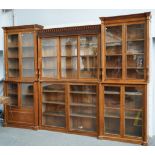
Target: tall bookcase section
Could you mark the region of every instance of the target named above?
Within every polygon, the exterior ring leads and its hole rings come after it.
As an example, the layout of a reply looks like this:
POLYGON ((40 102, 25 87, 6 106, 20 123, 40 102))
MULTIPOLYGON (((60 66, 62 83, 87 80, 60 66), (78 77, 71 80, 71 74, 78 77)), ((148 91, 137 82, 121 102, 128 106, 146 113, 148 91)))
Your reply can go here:
POLYGON ((100 32, 101 28, 100 25, 92 25, 90 26, 83 26, 73 27, 57 28, 40 30, 38 33, 39 37, 38 39, 39 47, 39 61, 38 66, 39 70, 40 90, 40 97, 39 122, 40 128, 60 131, 90 135, 97 135, 98 129, 98 83, 100 79, 101 75, 100 64, 100 32))
POLYGON ((10 97, 11 103, 6 109, 5 116, 6 114, 5 126, 9 126, 24 127, 33 128, 37 129, 38 127, 38 91, 37 80, 38 82, 38 73, 37 56, 38 58, 37 49, 37 32, 38 30, 43 28, 42 26, 38 25, 27 25, 23 26, 3 27, 4 31, 5 52, 5 91, 6 95, 10 97))
POLYGON ((148 80, 149 48, 149 31, 150 13, 145 13, 141 14, 138 14, 122 16, 108 17, 101 17, 101 29, 102 61, 102 69, 102 78, 100 88, 100 128, 99 137, 102 138, 112 139, 137 143, 143 144, 147 144, 147 84, 148 80))

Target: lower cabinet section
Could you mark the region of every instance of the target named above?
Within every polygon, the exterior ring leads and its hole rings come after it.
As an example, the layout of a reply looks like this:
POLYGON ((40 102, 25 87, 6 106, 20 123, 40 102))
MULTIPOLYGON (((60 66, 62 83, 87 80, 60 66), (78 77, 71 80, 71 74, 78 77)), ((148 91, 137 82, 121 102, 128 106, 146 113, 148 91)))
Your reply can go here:
POLYGON ((147 90, 147 85, 136 85, 132 84, 128 85, 124 84, 115 85, 113 84, 89 83, 51 82, 42 82, 38 83, 22 82, 17 83, 15 82, 5 82, 5 94, 10 97, 10 106, 7 106, 5 116, 5 125, 19 127, 37 128, 44 129, 87 135, 99 137, 101 139, 106 139, 117 140, 136 143, 141 144, 147 144, 147 100, 146 96, 147 90))
POLYGON ((144 85, 104 85, 104 84, 100 86, 101 95, 100 100, 100 129, 100 133, 99 138, 107 136, 110 138, 119 137, 117 138, 123 140, 129 139, 134 142, 140 143, 147 142, 146 129, 146 115, 147 110, 146 105, 146 86, 144 85))
POLYGON ((49 128, 53 129, 54 128, 59 130, 61 129, 67 131, 76 132, 87 132, 91 134, 92 133, 97 133, 97 105, 98 103, 97 98, 98 92, 97 90, 98 88, 96 84, 74 84, 66 83, 62 84, 58 83, 56 84, 48 82, 44 82, 40 84, 41 95, 40 93, 40 105, 41 109, 40 114, 40 126, 44 128, 49 128))
POLYGON ((19 82, 20 83, 14 82, 6 82, 5 85, 5 94, 10 97, 10 105, 7 106, 5 110, 6 110, 5 115, 5 125, 7 126, 24 127, 37 129, 38 127, 38 107, 37 94, 38 90, 37 83, 19 82))

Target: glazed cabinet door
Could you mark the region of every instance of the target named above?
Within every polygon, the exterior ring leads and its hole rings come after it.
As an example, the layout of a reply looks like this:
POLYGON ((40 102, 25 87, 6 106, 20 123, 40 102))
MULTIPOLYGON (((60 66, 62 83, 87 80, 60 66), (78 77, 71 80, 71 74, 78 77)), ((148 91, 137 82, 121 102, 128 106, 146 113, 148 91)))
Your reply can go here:
POLYGON ((18 99, 19 93, 18 95, 18 90, 19 86, 18 88, 18 83, 12 82, 8 82, 10 83, 6 83, 6 94, 9 98, 10 96, 10 106, 16 108, 18 108, 18 99))
POLYGON ((7 39, 6 42, 6 63, 5 61, 6 65, 6 79, 18 79, 20 75, 20 71, 19 62, 20 58, 19 58, 20 56, 19 47, 20 49, 19 45, 20 47, 19 42, 19 35, 18 33, 16 34, 8 34, 6 38, 7 39))
POLYGON ((35 101, 34 98, 35 93, 34 95, 35 92, 34 91, 35 89, 33 83, 21 83, 21 107, 24 108, 28 108, 33 109, 35 101))
POLYGON ((41 51, 41 78, 46 79, 54 79, 58 78, 58 45, 57 41, 58 43, 58 38, 42 38, 41 43, 42 46, 41 51))
POLYGON ((121 106, 120 107, 121 93, 121 87, 119 86, 105 86, 103 87, 104 97, 104 113, 103 111, 104 115, 104 129, 103 133, 105 134, 109 134, 120 135, 120 124, 121 118, 120 120, 121 116, 120 112, 121 106))
POLYGON ((96 35, 92 36, 94 35, 90 35, 88 36, 80 36, 80 78, 89 79, 97 79, 98 77, 98 69, 99 65, 98 58, 99 51, 98 50, 98 36, 96 35))
POLYGON ((145 94, 144 86, 138 86, 135 85, 131 86, 125 86, 125 109, 124 113, 125 117, 125 135, 128 136, 142 137, 143 136, 144 118, 144 108, 145 94))
POLYGON ((113 79, 118 80, 122 79, 122 25, 118 26, 109 26, 105 27, 105 62, 102 63, 105 63, 105 70, 104 74, 106 80, 111 80, 113 79))
POLYGON ((77 49, 77 37, 62 37, 61 40, 61 78, 66 78, 73 79, 77 78, 77 60, 78 62, 77 58, 78 56, 77 49))
POLYGON ((80 131, 93 132, 97 132, 97 93, 97 86, 95 85, 77 85, 71 84, 70 87, 70 97, 69 101, 70 109, 69 115, 70 123, 70 130, 73 131, 80 131))
POLYGON ((129 80, 144 80, 144 76, 145 72, 144 73, 146 63, 145 46, 145 24, 143 23, 139 24, 130 24, 126 26, 127 31, 127 35, 126 46, 127 46, 126 51, 126 79, 129 80))
POLYGON ((21 34, 21 43, 22 55, 21 53, 22 57, 22 79, 34 79, 38 77, 36 77, 37 75, 37 62, 36 64, 37 58, 37 54, 36 47, 34 46, 38 46, 36 44, 35 37, 33 32, 26 32, 21 34))
POLYGON ((66 99, 66 88, 64 84, 60 84, 46 83, 45 82, 41 84, 41 91, 42 95, 41 99, 42 105, 42 126, 50 127, 61 128, 66 128, 66 113, 65 109, 66 99))

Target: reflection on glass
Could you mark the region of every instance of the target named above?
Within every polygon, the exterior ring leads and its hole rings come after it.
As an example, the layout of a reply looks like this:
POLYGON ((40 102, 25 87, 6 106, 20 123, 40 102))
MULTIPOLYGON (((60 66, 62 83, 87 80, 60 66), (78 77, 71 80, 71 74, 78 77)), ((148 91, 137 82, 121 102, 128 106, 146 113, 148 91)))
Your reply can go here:
POLYGON ((34 42, 33 33, 23 33, 22 36, 22 70, 23 68, 22 75, 24 77, 34 77, 34 42))
POLYGON ((130 79, 144 79, 144 46, 144 24, 136 24, 132 25, 128 25, 127 28, 127 78, 130 79))
POLYGON ((65 117, 65 85, 59 84, 50 84, 44 83, 42 86, 42 111, 43 115, 42 120, 42 124, 46 126, 61 127, 65 128, 64 127, 66 126, 65 117))
POLYGON ((61 77, 64 78, 76 78, 77 76, 77 38, 73 37, 68 37, 64 38, 61 38, 61 77))
POLYGON ((144 88, 141 86, 137 86, 133 87, 126 87, 125 90, 125 134, 131 136, 143 137, 142 136, 142 132, 143 120, 142 122, 143 116, 143 102, 144 88))
POLYGON ((82 36, 84 37, 80 37, 80 77, 85 78, 96 78, 97 76, 97 62, 98 64, 97 60, 98 48, 98 43, 97 36, 82 36))
POLYGON ((57 76, 57 39, 55 38, 46 38, 42 39, 42 77, 47 77, 56 78, 57 76))
POLYGON ((22 90, 22 107, 27 107, 30 108, 28 107, 33 107, 34 99, 34 91, 33 84, 30 84, 22 83, 21 92, 22 90))
POLYGON ((71 85, 70 88, 70 121, 71 127, 70 125, 71 130, 89 131, 96 131, 96 101, 96 86, 88 85, 71 85))
POLYGON ((122 26, 113 26, 111 27, 106 27, 106 78, 116 79, 120 79, 122 76, 122 26))
POLYGON ((8 83, 7 86, 7 94, 10 98, 10 105, 12 106, 16 106, 17 108, 18 104, 18 84, 16 83, 8 83))
POLYGON ((8 43, 7 41, 8 45, 8 77, 14 77, 18 78, 19 74, 19 60, 18 49, 19 51, 18 46, 18 34, 11 34, 13 35, 8 35, 8 43))
POLYGON ((111 134, 120 134, 120 87, 116 87, 112 86, 113 87, 105 86, 104 89, 104 121, 105 123, 104 132, 108 134, 108 133, 111 134))

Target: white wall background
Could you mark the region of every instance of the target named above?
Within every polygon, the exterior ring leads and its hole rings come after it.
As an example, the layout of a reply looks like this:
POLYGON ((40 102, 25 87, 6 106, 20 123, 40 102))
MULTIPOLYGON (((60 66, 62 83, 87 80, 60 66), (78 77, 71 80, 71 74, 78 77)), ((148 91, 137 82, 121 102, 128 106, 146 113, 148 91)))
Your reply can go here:
MULTIPOLYGON (((59 27, 68 26, 80 25, 95 24, 100 24, 100 22, 99 17, 108 16, 126 15, 127 14, 141 13, 151 11, 152 17, 151 21, 150 42, 150 82, 148 88, 148 128, 149 136, 155 135, 155 81, 154 83, 155 76, 155 67, 154 69, 155 63, 155 10, 148 9, 138 10, 128 9, 130 10, 118 10, 120 9, 114 10, 105 9, 103 10, 51 10, 16 10, 15 8, 14 13, 14 17, 15 25, 16 25, 39 24, 45 26, 45 28, 59 27)), ((13 24, 12 12, 4 14, 0 9, 0 25, 1 27, 5 26, 9 26, 13 24)), ((1 28, 0 33, 0 50, 3 50, 3 32, 1 28)), ((0 63, 0 74, 2 77, 3 71, 2 73, 3 67, 0 63)))

